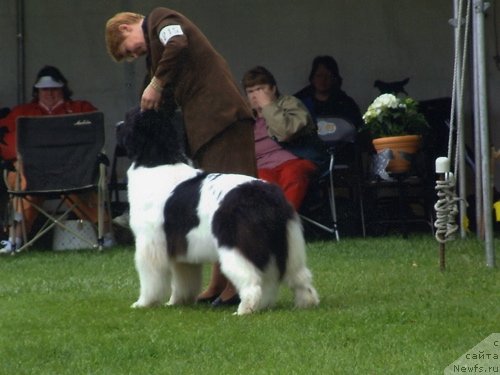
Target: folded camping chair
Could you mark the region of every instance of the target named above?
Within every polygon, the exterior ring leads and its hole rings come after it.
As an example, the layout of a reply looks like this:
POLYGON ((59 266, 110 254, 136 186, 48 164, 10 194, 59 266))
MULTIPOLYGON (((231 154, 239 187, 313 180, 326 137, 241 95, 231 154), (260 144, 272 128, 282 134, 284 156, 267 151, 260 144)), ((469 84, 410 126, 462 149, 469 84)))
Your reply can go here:
POLYGON ((356 141, 357 131, 354 125, 348 121, 342 118, 332 117, 317 117, 318 134, 319 138, 326 144, 329 157, 329 162, 328 169, 320 173, 318 184, 325 185, 328 193, 329 209, 329 215, 331 217, 328 223, 313 218, 309 215, 302 214, 301 218, 307 222, 327 232, 335 235, 337 242, 339 239, 339 235, 335 194, 335 186, 334 182, 336 173, 343 171, 350 171, 355 177, 355 182, 353 187, 359 205, 362 234, 365 235, 364 213, 361 186, 361 179, 362 175, 359 151, 355 151, 353 157, 354 161, 350 163, 336 160, 336 153, 343 145, 350 144, 354 145, 356 141))
POLYGON ((110 197, 111 209, 114 216, 112 217, 121 215, 128 210, 128 202, 122 201, 120 193, 127 191, 127 184, 126 180, 120 181, 118 177, 118 171, 121 159, 126 159, 127 166, 130 164, 125 147, 124 146, 120 137, 124 127, 124 121, 119 121, 116 125, 116 134, 117 142, 113 154, 110 173, 110 178, 108 186, 110 197))
POLYGON ((30 246, 44 234, 56 225, 60 226, 94 248, 103 249, 104 211, 109 208, 106 178, 107 159, 103 153, 104 141, 104 117, 102 112, 92 112, 54 116, 23 117, 17 118, 17 127, 18 176, 14 189, 8 189, 13 213, 12 202, 17 198, 29 199, 38 196, 47 199, 57 199, 56 208, 46 209, 30 202, 47 220, 31 240, 26 241, 26 234, 24 230, 25 243, 17 252, 30 246), (97 244, 92 242, 64 224, 65 219, 77 205, 68 195, 84 193, 97 190, 98 205, 97 244), (22 173, 26 180, 26 190, 20 190, 20 177, 22 173), (72 203, 67 207, 68 202, 72 203))

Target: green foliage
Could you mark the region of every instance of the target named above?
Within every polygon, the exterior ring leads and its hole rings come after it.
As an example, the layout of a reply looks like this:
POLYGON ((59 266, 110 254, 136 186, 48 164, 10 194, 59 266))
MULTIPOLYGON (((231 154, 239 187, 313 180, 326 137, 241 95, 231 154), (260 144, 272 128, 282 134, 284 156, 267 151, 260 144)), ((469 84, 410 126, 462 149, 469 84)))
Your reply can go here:
MULTIPOLYGON (((448 365, 491 333, 498 332, 500 278, 497 270, 487 269, 484 265, 483 244, 475 239, 447 243, 447 270, 441 273, 438 268, 438 244, 430 235, 403 239, 398 237, 357 239, 343 239, 339 242, 315 242, 308 245, 308 260, 321 300, 320 307, 310 310, 294 310, 292 293, 283 288, 277 305, 274 309, 243 317, 233 316, 234 308, 213 309, 205 305, 170 307, 135 310, 129 307, 138 295, 138 280, 133 264, 132 248, 118 248, 100 253, 92 251, 72 251, 62 252, 36 251, 0 258, 0 373, 8 375, 43 374, 294 374, 439 374, 448 365)), ((205 268, 205 280, 209 274, 209 267, 205 268)))
POLYGON ((423 114, 418 111, 418 102, 409 97, 399 98, 392 94, 382 94, 374 100, 367 110, 363 117, 366 126, 362 130, 369 132, 373 138, 407 135, 422 135, 430 128, 423 114))

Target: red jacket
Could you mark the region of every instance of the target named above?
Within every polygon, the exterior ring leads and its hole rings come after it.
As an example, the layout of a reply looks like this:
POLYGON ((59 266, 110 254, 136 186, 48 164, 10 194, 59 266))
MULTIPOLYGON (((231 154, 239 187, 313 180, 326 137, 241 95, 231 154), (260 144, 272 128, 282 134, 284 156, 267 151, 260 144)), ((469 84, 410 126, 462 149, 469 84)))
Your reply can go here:
POLYGON ((0 144, 0 157, 5 160, 13 160, 17 158, 16 151, 16 121, 18 117, 25 116, 36 116, 59 115, 74 113, 92 112, 98 110, 89 101, 74 101, 70 100, 62 103, 56 107, 50 112, 37 102, 33 102, 17 106, 12 109, 8 116, 0 120, 0 126, 7 126, 8 132, 3 139, 6 144, 0 144))

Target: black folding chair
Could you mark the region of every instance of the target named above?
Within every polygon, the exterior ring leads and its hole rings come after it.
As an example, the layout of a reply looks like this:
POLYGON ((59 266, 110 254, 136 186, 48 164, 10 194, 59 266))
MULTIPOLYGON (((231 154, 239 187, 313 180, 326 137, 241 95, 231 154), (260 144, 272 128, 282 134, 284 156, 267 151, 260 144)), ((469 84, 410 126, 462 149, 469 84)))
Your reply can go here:
POLYGON ((12 203, 15 199, 28 200, 38 212, 44 215, 47 220, 39 231, 17 251, 20 251, 30 246, 44 234, 56 225, 60 226, 80 239, 88 243, 90 247, 102 249, 103 243, 105 209, 109 211, 109 199, 107 190, 106 171, 107 159, 103 152, 104 142, 104 117, 102 112, 93 112, 55 116, 21 117, 17 120, 17 137, 18 167, 15 187, 8 189, 13 213, 12 203), (65 220, 71 211, 77 207, 77 203, 72 200, 70 195, 87 193, 96 190, 98 199, 97 243, 93 243, 69 227, 64 225, 65 220), (42 197, 46 200, 55 198, 59 201, 56 208, 46 209, 30 200, 30 197, 42 197), (21 190, 21 174, 26 179, 26 188, 21 190), (62 212, 64 202, 72 202, 62 212))
POLYGON ((343 173, 347 172, 354 177, 354 182, 348 181, 349 188, 353 190, 352 198, 356 199, 359 206, 362 234, 365 235, 364 211, 363 207, 362 190, 361 185, 362 173, 360 153, 356 145, 357 131, 354 125, 345 119, 336 117, 321 117, 317 118, 318 134, 319 138, 326 144, 329 157, 329 163, 328 168, 320 173, 317 185, 325 188, 327 192, 329 205, 329 218, 328 222, 312 217, 315 215, 301 214, 301 218, 307 222, 331 234, 335 235, 337 242, 340 238, 339 234, 337 214, 337 207, 335 193, 335 187, 338 183, 343 173), (352 155, 349 155, 349 161, 342 158, 338 160, 337 156, 345 145, 352 145, 352 155))

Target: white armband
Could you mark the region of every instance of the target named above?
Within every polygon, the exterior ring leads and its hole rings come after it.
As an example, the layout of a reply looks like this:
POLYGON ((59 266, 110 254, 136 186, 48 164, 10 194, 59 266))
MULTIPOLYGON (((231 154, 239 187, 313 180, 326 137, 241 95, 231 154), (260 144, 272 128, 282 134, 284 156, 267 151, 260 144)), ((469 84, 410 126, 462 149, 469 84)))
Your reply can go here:
POLYGON ((168 25, 161 30, 159 34, 159 39, 165 46, 168 42, 173 36, 184 35, 180 25, 168 25))

